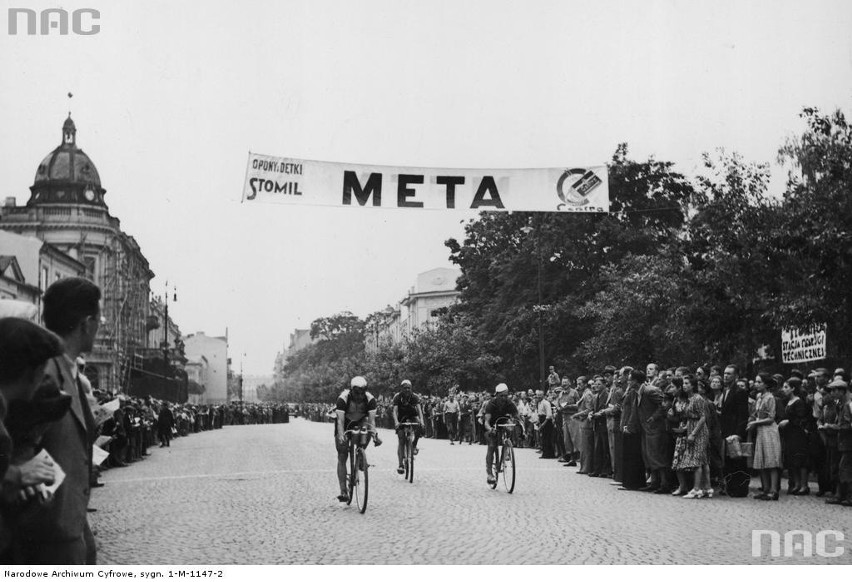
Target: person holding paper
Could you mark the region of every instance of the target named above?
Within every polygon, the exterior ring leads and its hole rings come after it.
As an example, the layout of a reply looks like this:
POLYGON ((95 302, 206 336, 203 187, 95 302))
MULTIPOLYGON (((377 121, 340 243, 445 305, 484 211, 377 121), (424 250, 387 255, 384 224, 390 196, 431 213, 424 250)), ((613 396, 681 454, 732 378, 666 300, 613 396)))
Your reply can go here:
POLYGON ((65 353, 49 361, 44 374, 62 388, 71 398, 71 412, 49 426, 40 443, 66 475, 65 481, 55 493, 53 502, 43 506, 31 506, 21 515, 16 543, 17 561, 26 564, 57 564, 92 565, 96 563, 96 551, 93 536, 87 520, 87 509, 90 493, 90 473, 92 461, 92 447, 96 434, 96 426, 75 360, 81 353, 91 352, 101 319, 100 305, 101 291, 95 284, 84 278, 72 277, 56 281, 46 290, 43 299, 43 318, 46 327, 60 336, 65 346, 65 353))
POLYGON ((30 429, 45 412, 33 400, 44 375, 44 367, 50 359, 62 353, 62 347, 58 337, 28 320, 12 317, 0 318, 0 480, 0 557, 0 563, 12 563, 11 542, 15 527, 16 504, 43 501, 47 496, 40 498, 40 486, 53 484, 56 475, 53 464, 49 460, 35 459, 20 463, 13 461, 15 427, 7 430, 7 409, 15 409, 19 425, 23 417, 29 419, 25 428, 30 429))

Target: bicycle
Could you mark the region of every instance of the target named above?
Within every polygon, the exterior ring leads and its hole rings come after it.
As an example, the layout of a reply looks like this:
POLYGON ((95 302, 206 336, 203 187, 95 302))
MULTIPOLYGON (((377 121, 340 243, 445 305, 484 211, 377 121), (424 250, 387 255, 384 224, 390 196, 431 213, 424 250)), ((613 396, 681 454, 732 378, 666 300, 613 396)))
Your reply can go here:
POLYGON ((350 505, 354 497, 360 513, 365 513, 367 507, 368 493, 368 464, 365 450, 370 440, 371 435, 376 434, 365 426, 358 429, 344 431, 344 436, 348 439, 349 447, 349 465, 347 473, 347 482, 349 499, 346 505, 350 505))
POLYGON ((403 434, 405 438, 403 453, 403 462, 405 470, 405 479, 413 484, 414 468, 414 449, 415 429, 420 426, 419 423, 403 422, 398 425, 403 428, 403 434))
MULTIPOLYGON (((500 449, 498 459, 495 463, 495 476, 499 480, 501 473, 504 486, 509 494, 513 492, 515 484, 516 466, 512 436, 516 423, 512 422, 508 422, 509 417, 502 417, 494 423, 494 427, 497 432, 497 445, 500 449)), ((497 485, 497 480, 490 484, 491 489, 496 489, 497 485)))

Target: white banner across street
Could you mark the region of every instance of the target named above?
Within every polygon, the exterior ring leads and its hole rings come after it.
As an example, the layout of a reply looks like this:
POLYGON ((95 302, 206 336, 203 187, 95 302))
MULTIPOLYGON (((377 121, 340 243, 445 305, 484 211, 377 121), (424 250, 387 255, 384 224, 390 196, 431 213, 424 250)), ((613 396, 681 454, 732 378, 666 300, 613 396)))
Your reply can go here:
POLYGON ((607 166, 530 169, 447 169, 376 166, 302 160, 250 153, 242 199, 244 203, 257 202, 303 205, 408 209, 565 212, 604 213, 609 211, 607 166))

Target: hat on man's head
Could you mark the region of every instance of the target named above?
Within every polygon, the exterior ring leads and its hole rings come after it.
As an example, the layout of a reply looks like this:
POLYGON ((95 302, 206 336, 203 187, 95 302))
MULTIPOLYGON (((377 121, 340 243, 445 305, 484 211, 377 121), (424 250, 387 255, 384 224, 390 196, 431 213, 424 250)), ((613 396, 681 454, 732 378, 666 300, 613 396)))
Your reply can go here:
POLYGON ((496 394, 508 392, 508 386, 504 383, 499 383, 495 388, 495 392, 496 394))
POLYGON ((605 374, 610 373, 608 374, 613 374, 617 371, 615 367, 611 365, 608 365, 604 367, 603 372, 605 374))
POLYGON ((828 384, 828 388, 833 389, 837 388, 848 392, 848 386, 847 382, 843 381, 844 380, 837 379, 828 384))
POLYGON ((412 384, 410 380, 405 379, 401 382, 400 386, 411 387, 412 387, 412 384))

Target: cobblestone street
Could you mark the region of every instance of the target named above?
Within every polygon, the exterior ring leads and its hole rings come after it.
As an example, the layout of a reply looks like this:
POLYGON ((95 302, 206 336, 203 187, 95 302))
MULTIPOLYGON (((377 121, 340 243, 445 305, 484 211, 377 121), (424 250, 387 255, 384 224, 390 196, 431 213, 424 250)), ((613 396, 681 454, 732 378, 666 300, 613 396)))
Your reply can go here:
POLYGON ((486 487, 483 446, 450 445, 448 441, 421 440, 414 484, 409 484, 396 474, 395 439, 391 431, 382 430, 383 446, 368 450, 371 465, 369 503, 366 515, 337 501, 332 425, 307 422, 299 417, 288 424, 235 426, 176 439, 169 449, 152 448, 146 461, 103 473, 106 486, 93 492, 90 519, 98 543, 100 564, 732 564, 763 563, 850 563, 852 510, 823 504, 821 499, 782 496, 778 503, 726 498, 691 500, 619 490, 606 479, 588 478, 554 461, 540 460, 532 449, 517 450, 518 476, 514 495, 486 487), (846 534, 845 553, 840 558, 751 558, 751 530, 804 531, 839 530, 846 534))

